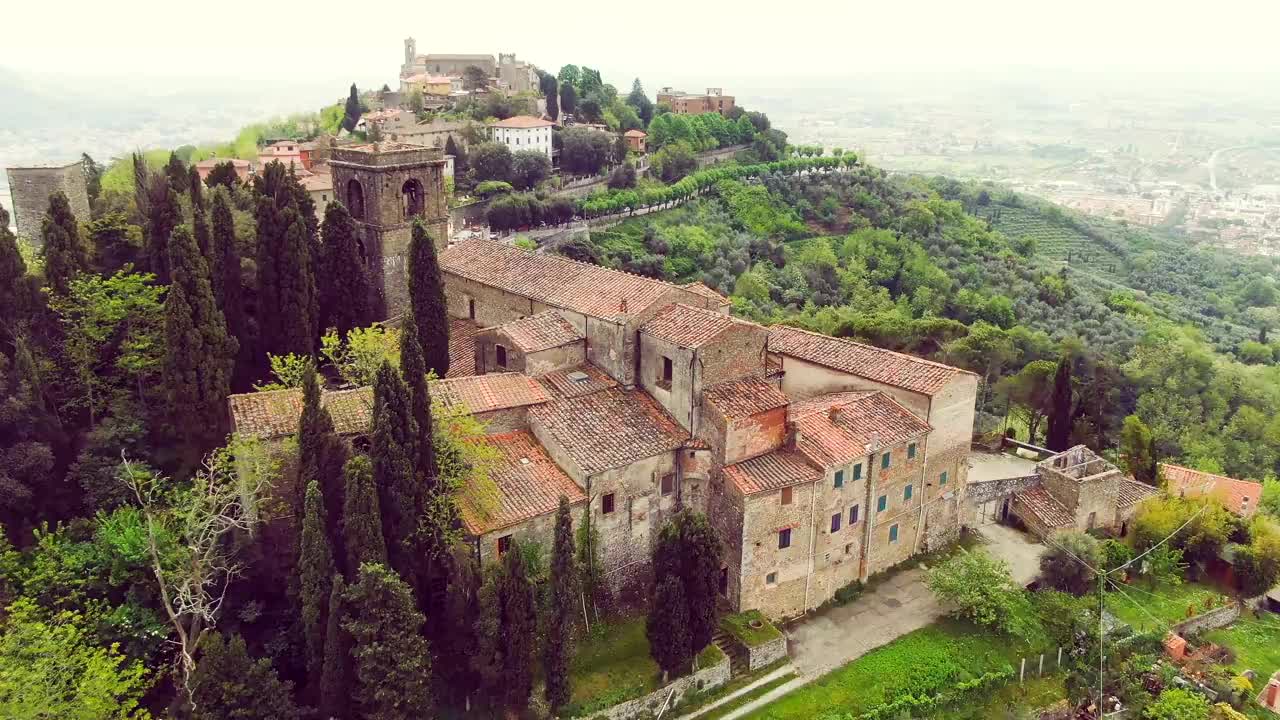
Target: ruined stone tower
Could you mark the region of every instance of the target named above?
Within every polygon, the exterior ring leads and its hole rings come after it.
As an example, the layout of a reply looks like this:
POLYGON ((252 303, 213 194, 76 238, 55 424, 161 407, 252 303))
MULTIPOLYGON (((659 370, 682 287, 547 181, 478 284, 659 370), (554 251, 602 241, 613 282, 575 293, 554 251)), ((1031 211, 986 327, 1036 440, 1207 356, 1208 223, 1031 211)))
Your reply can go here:
POLYGON ((397 142, 385 142, 332 148, 330 164, 336 198, 342 201, 355 221, 358 238, 377 293, 377 304, 382 318, 396 318, 409 308, 407 282, 407 255, 414 217, 422 218, 437 248, 441 250, 447 246, 448 213, 444 188, 444 158, 442 149, 397 142))
POLYGON ((90 220, 90 209, 84 167, 81 160, 61 167, 8 168, 7 172, 12 198, 18 236, 36 244, 41 243, 41 229, 42 219, 49 206, 49 198, 52 193, 62 190, 68 198, 72 212, 81 223, 90 220))

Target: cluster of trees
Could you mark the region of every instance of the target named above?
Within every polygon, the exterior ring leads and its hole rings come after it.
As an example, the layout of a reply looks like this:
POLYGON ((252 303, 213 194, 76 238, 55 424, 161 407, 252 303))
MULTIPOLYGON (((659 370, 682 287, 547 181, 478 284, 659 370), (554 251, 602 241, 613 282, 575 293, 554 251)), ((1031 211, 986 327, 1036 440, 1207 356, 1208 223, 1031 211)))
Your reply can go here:
POLYGON ((548 114, 554 120, 562 113, 572 115, 577 122, 603 123, 616 132, 646 128, 653 116, 656 109, 646 95, 638 78, 634 80, 631 92, 623 97, 613 85, 604 83, 598 70, 567 63, 555 76, 540 72, 540 90, 547 99, 548 114))
POLYGON ((535 150, 521 150, 513 153, 505 144, 494 142, 485 142, 471 146, 467 155, 467 177, 469 185, 479 187, 486 183, 506 183, 518 190, 531 190, 551 175, 551 162, 545 153, 535 150))
POLYGON ((658 150, 671 144, 684 143, 696 152, 739 144, 750 143, 758 133, 769 129, 767 118, 761 113, 743 113, 733 121, 715 112, 693 115, 666 113, 656 116, 649 125, 647 141, 651 149, 658 150), (751 121, 754 115, 765 126, 760 129, 751 121))
POLYGON ((490 228, 497 231, 504 231, 541 225, 558 225, 569 221, 574 217, 576 208, 573 200, 558 196, 543 198, 531 193, 515 193, 501 196, 494 199, 486 210, 486 218, 490 228))
POLYGON ((705 516, 685 509, 679 513, 663 527, 653 554, 654 583, 651 592, 651 605, 645 627, 651 654, 665 675, 683 673, 689 670, 691 661, 710 643, 717 624, 717 581, 720 565, 721 546, 718 537, 705 516))

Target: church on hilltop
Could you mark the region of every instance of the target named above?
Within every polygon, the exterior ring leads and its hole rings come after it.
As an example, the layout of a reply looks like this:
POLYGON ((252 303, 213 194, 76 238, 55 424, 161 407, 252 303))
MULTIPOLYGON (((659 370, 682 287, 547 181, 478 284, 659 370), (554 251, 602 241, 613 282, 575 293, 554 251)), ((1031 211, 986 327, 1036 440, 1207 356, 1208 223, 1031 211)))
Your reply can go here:
POLYGON ((538 88, 538 78, 533 65, 517 59, 515 53, 499 53, 497 61, 492 54, 417 54, 416 39, 409 37, 404 40, 404 59, 400 73, 402 84, 415 85, 415 78, 461 78, 468 67, 473 66, 482 70, 496 88, 513 93, 529 92, 538 88))

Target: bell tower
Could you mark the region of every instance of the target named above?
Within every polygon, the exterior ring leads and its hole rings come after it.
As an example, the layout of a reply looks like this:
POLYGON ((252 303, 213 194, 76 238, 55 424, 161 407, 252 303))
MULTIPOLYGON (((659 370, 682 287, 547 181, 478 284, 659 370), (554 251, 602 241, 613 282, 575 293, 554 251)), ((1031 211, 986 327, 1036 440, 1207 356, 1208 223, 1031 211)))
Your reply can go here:
POLYGON ((350 146, 332 146, 331 161, 335 197, 343 202, 352 216, 377 296, 380 317, 393 319, 408 310, 407 259, 413 220, 421 217, 438 251, 447 247, 448 217, 444 187, 445 160, 442 149, 399 142, 384 142, 350 146))
POLYGON ((416 57, 416 42, 413 37, 409 37, 404 40, 404 64, 406 68, 412 65, 416 57))

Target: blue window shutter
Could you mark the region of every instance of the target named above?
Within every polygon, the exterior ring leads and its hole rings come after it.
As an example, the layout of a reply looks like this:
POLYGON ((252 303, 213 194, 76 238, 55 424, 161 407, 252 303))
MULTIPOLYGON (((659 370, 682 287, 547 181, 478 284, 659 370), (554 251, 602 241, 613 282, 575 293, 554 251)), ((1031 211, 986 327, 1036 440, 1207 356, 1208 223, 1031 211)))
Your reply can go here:
POLYGON ((854 466, 853 473, 853 479, 856 480, 861 479, 862 475, 862 463, 858 463, 854 466))
POLYGON ((890 525, 889 536, 889 541, 892 543, 898 541, 898 524, 890 525))
POLYGON ((882 469, 889 469, 891 462, 891 452, 887 451, 882 455, 881 461, 881 465, 882 469))
POLYGON ((839 488, 843 486, 843 470, 836 470, 834 477, 834 487, 839 488))
POLYGON ((877 506, 877 512, 882 512, 886 509, 887 505, 887 495, 882 495, 878 497, 877 506))
POLYGON ((904 490, 904 501, 910 501, 913 495, 913 486, 909 483, 904 490))
POLYGON ((940 475, 940 483, 939 481, 940 486, 945 486, 947 482, 948 478, 948 473, 944 470, 940 475))

